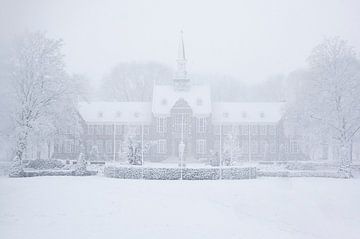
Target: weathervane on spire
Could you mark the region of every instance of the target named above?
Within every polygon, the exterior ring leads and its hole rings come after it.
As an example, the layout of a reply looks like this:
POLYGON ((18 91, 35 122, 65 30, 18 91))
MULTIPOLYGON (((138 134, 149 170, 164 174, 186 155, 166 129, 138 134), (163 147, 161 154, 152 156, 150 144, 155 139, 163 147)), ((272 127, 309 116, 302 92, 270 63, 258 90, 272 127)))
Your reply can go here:
POLYGON ((174 86, 176 90, 185 90, 189 89, 189 85, 190 81, 187 76, 186 64, 187 62, 186 58, 184 42, 183 35, 183 30, 180 31, 180 36, 178 48, 177 67, 174 80, 174 86))

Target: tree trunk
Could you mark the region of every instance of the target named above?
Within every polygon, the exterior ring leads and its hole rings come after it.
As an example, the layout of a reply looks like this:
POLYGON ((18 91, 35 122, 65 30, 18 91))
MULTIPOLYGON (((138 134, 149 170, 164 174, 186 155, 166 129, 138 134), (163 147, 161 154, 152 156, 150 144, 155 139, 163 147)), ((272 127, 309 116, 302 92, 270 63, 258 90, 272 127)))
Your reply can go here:
POLYGON ((346 140, 342 140, 340 144, 340 172, 344 174, 343 176, 347 178, 352 177, 351 170, 351 142, 350 142, 346 140))

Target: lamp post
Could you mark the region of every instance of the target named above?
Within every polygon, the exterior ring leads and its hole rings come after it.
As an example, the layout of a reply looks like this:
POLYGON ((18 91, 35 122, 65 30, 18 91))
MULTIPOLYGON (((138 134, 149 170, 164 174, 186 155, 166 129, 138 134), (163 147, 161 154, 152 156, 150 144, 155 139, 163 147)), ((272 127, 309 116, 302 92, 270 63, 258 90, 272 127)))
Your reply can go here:
POLYGON ((220 148, 219 152, 220 150, 219 155, 219 179, 222 179, 222 125, 220 122, 220 127, 219 131, 220 135, 220 139, 219 142, 220 140, 219 150, 220 148))
POLYGON ((179 149, 178 147, 179 151, 180 165, 180 177, 182 181, 183 178, 183 157, 185 148, 185 144, 183 140, 184 140, 184 116, 182 113, 182 117, 181 132, 181 140, 179 144, 179 149))

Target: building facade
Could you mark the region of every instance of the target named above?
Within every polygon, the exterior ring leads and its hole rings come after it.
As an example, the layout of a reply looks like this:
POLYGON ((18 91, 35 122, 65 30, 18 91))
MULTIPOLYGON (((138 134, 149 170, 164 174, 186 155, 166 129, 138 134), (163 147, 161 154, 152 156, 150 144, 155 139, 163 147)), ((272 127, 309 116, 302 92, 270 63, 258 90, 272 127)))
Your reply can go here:
POLYGON ((232 160, 245 161, 262 161, 290 159, 297 159, 303 157, 300 147, 300 142, 296 137, 290 138, 284 135, 282 119, 283 102, 250 103, 234 102, 212 102, 210 87, 205 85, 194 85, 189 78, 186 68, 187 63, 183 38, 181 36, 177 61, 177 68, 172 85, 154 85, 152 102, 79 102, 79 112, 82 119, 79 130, 82 134, 76 141, 69 132, 69 137, 55 142, 54 153, 54 158, 74 158, 80 152, 80 145, 84 145, 88 160, 124 160, 129 142, 137 142, 142 147, 142 158, 146 161, 179 160, 179 144, 184 143, 184 158, 188 161, 195 162, 210 158, 216 153, 221 158, 230 156, 232 160))

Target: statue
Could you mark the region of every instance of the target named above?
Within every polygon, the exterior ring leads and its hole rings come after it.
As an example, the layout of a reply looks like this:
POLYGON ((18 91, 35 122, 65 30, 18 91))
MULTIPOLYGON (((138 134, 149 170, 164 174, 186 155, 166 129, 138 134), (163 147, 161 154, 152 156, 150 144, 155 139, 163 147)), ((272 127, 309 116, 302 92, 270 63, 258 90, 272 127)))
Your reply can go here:
POLYGON ((183 167, 184 166, 183 159, 184 161, 183 155, 184 157, 185 144, 182 140, 179 144, 178 148, 179 152, 180 163, 183 167))

